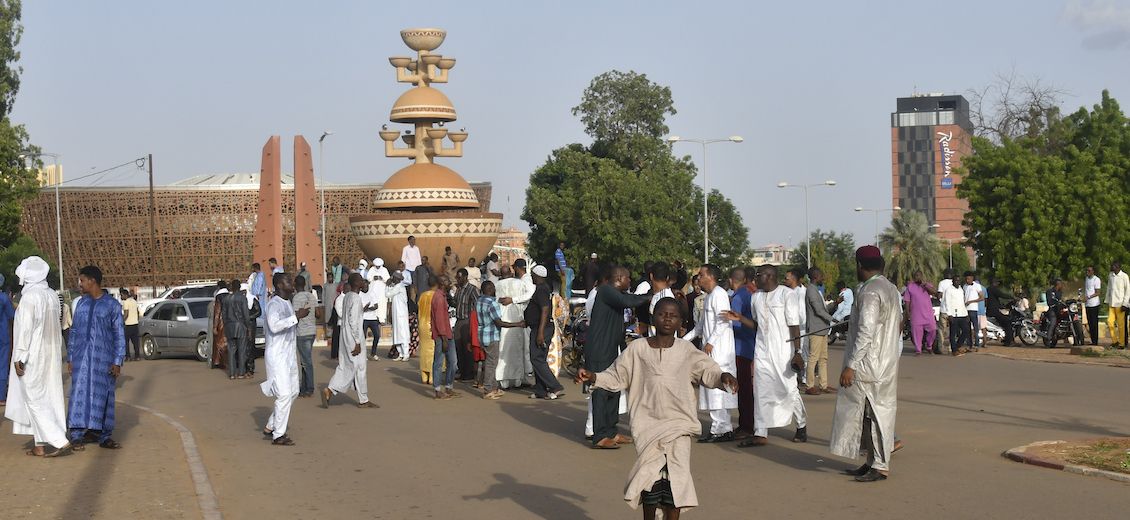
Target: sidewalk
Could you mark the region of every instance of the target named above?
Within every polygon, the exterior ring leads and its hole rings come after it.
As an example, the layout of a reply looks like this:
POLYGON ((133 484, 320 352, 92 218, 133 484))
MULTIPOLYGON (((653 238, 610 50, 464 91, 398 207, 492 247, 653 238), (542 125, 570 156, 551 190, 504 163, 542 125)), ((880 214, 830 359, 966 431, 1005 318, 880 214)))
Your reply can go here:
POLYGON ((1061 363, 1124 367, 1130 367, 1130 352, 1123 350, 1109 350, 1102 356, 1071 355, 1070 343, 1061 342, 1056 349, 1045 347, 1041 344, 1030 346, 1015 344, 1011 347, 1004 347, 995 341, 990 343, 987 347, 980 349, 980 353, 1008 359, 1054 363, 1061 363))
POLYGON ((11 422, 0 417, 0 463, 4 476, 0 492, 0 518, 128 518, 167 519, 200 518, 201 514, 179 436, 172 427, 158 418, 119 402, 116 408, 117 426, 113 437, 124 445, 122 450, 107 450, 89 444, 85 451, 54 459, 26 456, 25 451, 30 448, 31 437, 11 434, 11 422))

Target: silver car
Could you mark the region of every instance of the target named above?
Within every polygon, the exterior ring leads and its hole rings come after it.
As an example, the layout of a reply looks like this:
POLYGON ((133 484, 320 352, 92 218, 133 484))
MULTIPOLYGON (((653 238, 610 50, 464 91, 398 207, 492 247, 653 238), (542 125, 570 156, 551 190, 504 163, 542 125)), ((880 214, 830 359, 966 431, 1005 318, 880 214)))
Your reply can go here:
POLYGON ((211 346, 208 340, 208 306, 212 299, 200 297, 159 301, 150 308, 140 320, 139 327, 142 351, 146 359, 154 359, 164 354, 191 354, 203 362, 211 357, 211 346))

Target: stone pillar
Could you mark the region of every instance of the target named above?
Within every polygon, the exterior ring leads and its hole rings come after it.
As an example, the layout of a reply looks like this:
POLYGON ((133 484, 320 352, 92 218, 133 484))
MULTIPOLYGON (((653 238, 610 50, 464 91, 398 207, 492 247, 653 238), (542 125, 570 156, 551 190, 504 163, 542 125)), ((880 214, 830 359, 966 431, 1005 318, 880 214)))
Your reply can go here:
POLYGON ((294 136, 294 217, 296 266, 285 266, 288 272, 298 273, 300 263, 305 262, 311 275, 311 284, 325 284, 325 269, 322 256, 322 245, 318 233, 321 223, 320 203, 314 180, 314 176, 310 146, 303 136, 294 136))
MULTIPOLYGON (((282 262, 284 257, 283 242, 282 199, 280 165, 280 137, 276 135, 269 138, 262 151, 260 185, 252 262, 259 262, 266 277, 267 286, 271 287, 271 275, 268 259, 273 257, 282 262)), ((259 302, 265 308, 266 302, 259 302)), ((248 272, 251 266, 247 266, 248 272)))

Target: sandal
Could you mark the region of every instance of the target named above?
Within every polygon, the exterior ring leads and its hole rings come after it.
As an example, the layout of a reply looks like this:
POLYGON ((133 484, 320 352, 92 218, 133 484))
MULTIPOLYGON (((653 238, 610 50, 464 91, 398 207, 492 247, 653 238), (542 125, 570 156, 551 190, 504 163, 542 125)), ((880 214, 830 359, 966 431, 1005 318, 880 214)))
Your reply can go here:
POLYGON ((367 401, 364 403, 360 403, 356 406, 359 408, 380 408, 380 406, 375 403, 371 401, 367 401))
POLYGON ((99 447, 106 449, 119 449, 123 446, 115 440, 109 438, 99 443, 99 447))
POLYGON ((25 455, 35 457, 44 457, 47 455, 45 454, 46 453, 40 454, 35 453, 34 449, 30 450, 25 451, 25 455))
POLYGON ((46 458, 53 458, 67 455, 71 454, 74 450, 74 445, 70 443, 50 453, 45 453, 43 456, 46 458))
POLYGON ((266 428, 262 430, 262 434, 266 437, 272 437, 274 432, 273 430, 267 429, 266 428))
POLYGON ((276 439, 272 440, 272 445, 281 446, 294 446, 295 444, 293 440, 288 436, 284 434, 284 435, 276 439))

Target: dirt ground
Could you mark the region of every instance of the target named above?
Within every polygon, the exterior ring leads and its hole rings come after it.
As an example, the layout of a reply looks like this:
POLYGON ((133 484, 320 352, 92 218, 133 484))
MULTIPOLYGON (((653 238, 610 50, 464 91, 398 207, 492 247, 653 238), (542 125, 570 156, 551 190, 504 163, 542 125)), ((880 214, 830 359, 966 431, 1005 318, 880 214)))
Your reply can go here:
POLYGON ((1070 346, 1063 346, 1055 348, 1048 348, 1041 345, 1031 346, 1015 345, 1011 347, 1004 347, 992 341, 989 346, 980 350, 980 354, 988 354, 999 357, 1018 360, 1110 366, 1123 367, 1130 367, 1130 353, 1125 350, 1108 350, 1100 357, 1096 357, 1081 355, 1072 355, 1070 346))
POLYGON ((1069 441, 1031 446, 1025 450, 1025 454, 1037 458, 1058 463, 1075 464, 1103 470, 1130 474, 1130 438, 1104 438, 1100 439, 1069 441))

